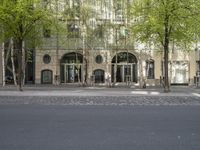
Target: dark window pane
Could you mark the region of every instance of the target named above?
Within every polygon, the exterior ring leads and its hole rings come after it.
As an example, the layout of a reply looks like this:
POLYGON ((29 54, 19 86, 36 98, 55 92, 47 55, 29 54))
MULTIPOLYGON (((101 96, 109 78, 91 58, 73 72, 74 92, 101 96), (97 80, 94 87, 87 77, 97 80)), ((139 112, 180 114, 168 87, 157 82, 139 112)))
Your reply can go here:
POLYGON ((43 61, 45 64, 49 64, 51 60, 51 57, 47 54, 46 53, 43 57, 43 61))
POLYGON ((101 64, 103 61, 103 59, 101 55, 97 55, 96 58, 96 63, 101 64))
POLYGON ((147 61, 146 62, 146 67, 147 79, 154 79, 154 61, 153 60, 149 60, 147 61))
POLYGON ((52 82, 52 71, 50 70, 43 70, 42 73, 42 83, 45 84, 51 84, 52 82))

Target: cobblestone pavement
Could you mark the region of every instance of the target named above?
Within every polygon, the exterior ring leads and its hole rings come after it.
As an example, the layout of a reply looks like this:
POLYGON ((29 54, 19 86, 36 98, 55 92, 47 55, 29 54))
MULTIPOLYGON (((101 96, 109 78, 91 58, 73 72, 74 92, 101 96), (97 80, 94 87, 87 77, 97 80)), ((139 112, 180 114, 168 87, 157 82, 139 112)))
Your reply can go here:
POLYGON ((51 105, 118 105, 116 106, 125 105, 131 105, 129 106, 138 105, 188 105, 200 105, 200 98, 195 96, 19 96, 0 96, 0 105, 5 104, 30 104, 51 105))
POLYGON ((38 86, 40 87, 32 86, 28 86, 24 87, 24 91, 22 92, 17 91, 16 87, 8 86, 4 88, 0 87, 0 104, 31 104, 54 105, 200 105, 200 89, 192 87, 171 87, 171 93, 164 93, 162 88, 158 87, 148 87, 147 89, 131 88, 117 88, 95 87, 79 87, 49 86, 51 87, 45 86, 38 86))

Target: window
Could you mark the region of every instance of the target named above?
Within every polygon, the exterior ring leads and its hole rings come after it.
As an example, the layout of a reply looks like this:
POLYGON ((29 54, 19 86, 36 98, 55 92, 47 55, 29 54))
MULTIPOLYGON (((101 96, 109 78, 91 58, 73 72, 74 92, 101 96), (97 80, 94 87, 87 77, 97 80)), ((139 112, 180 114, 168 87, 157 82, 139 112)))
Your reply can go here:
POLYGON ((97 55, 96 58, 96 63, 101 64, 103 61, 103 59, 101 55, 97 55))
POLYGON ((83 73, 82 74, 83 66, 83 56, 80 54, 72 52, 72 53, 65 54, 62 58, 60 62, 61 64, 60 72, 61 78, 61 83, 71 83, 80 82, 82 81, 83 73))
POLYGON ((196 65, 197 69, 195 70, 200 71, 200 60, 198 61, 196 61, 196 65))
POLYGON ((104 83, 105 82, 104 77, 104 73, 105 75, 104 70, 98 69, 94 71, 95 81, 95 83, 104 83))
POLYGON ((96 34, 95 32, 96 36, 96 37, 101 38, 105 37, 104 36, 104 29, 103 25, 98 25, 96 29, 96 34))
POLYGON ((154 79, 154 60, 150 59, 151 60, 147 60, 146 63, 146 67, 147 79, 154 79))
POLYGON ((41 74, 42 75, 42 79, 41 77, 42 81, 41 80, 42 84, 52 84, 52 74, 53 74, 51 70, 43 70, 41 74))
POLYGON ((126 52, 122 52, 120 53, 116 53, 118 54, 114 56, 112 60, 112 82, 137 82, 137 59, 133 54, 126 52))
POLYGON ((43 61, 45 64, 49 64, 51 60, 51 57, 47 54, 46 53, 43 57, 43 61))
POLYGON ((68 33, 69 31, 68 37, 74 38, 78 38, 79 36, 79 30, 78 25, 74 24, 68 24, 67 27, 68 33))
POLYGON ((46 28, 43 28, 43 35, 46 39, 47 38, 51 37, 51 30, 46 28))

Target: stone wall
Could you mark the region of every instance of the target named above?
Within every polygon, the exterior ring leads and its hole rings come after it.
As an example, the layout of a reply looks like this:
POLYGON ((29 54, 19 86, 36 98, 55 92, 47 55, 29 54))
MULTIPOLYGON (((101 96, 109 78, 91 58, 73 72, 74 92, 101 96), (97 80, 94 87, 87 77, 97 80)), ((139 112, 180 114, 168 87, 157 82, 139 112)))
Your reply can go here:
MULTIPOLYGON (((106 85, 110 84, 111 79, 112 65, 112 59, 116 54, 116 51, 108 50, 85 50, 85 57, 87 61, 87 82, 88 84, 92 84, 92 76, 94 71, 98 69, 103 70, 105 73, 105 84, 102 85, 106 85), (97 55, 101 55, 103 59, 102 63, 97 63, 96 60, 96 56, 99 56, 97 55)), ((53 73, 53 84, 57 83, 56 82, 55 79, 56 71, 56 69, 59 76, 60 72, 60 61, 65 54, 73 52, 76 52, 80 54, 83 54, 83 50, 67 50, 61 49, 58 53, 58 63, 57 65, 56 58, 56 50, 37 50, 36 52, 35 83, 37 84, 41 84, 41 74, 42 70, 46 70, 47 69, 52 71, 53 73), (51 61, 48 65, 43 62, 43 57, 46 53, 47 54, 51 57, 51 61)), ((144 79, 145 79, 146 73, 146 63, 145 63, 148 58, 149 58, 153 59, 155 64, 154 69, 155 79, 147 80, 146 83, 151 86, 158 85, 160 85, 160 77, 162 74, 161 66, 162 62, 162 53, 157 51, 153 52, 151 56, 148 56, 147 54, 136 52, 138 51, 133 50, 129 50, 128 52, 136 56, 138 63, 138 82, 140 82, 141 74, 144 79), (143 71, 139 70, 143 68, 143 71), (139 65, 141 63, 143 64, 139 65)), ((172 58, 171 56, 169 61, 173 62, 180 61, 184 61, 188 63, 188 73, 187 71, 188 84, 192 84, 193 83, 193 79, 195 75, 196 70, 195 67, 196 60, 192 58, 196 57, 195 56, 194 52, 187 53, 177 51, 172 58), (179 53, 180 55, 177 54, 179 53)), ((123 50, 118 50, 117 52, 126 52, 123 50)))

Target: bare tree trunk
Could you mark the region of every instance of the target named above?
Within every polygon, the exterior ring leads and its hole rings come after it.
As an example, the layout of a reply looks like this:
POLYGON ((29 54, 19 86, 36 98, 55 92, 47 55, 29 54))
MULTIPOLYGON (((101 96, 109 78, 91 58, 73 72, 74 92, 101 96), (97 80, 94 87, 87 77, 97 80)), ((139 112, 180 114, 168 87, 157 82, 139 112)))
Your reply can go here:
POLYGON ((140 71, 139 84, 140 88, 144 87, 143 86, 143 77, 144 79, 143 74, 143 70, 142 57, 142 53, 140 49, 140 53, 139 64, 139 73, 140 71))
POLYGON ((15 66, 14 59, 14 47, 13 38, 11 38, 11 59, 12 67, 12 71, 13 75, 14 85, 17 85, 16 76, 15 66))
POLYGON ((116 59, 115 57, 114 71, 114 81, 113 85, 114 87, 117 81, 117 76, 116 78, 117 74, 117 62, 118 54, 116 49, 116 56, 115 54, 116 59))
POLYGON ((83 72, 82 70, 83 74, 82 85, 85 86, 86 81, 85 83, 86 77, 86 65, 85 52, 85 40, 86 28, 84 24, 83 27, 83 31, 84 29, 83 33, 84 31, 83 36, 83 42, 82 40, 83 44, 83 72))
POLYGON ((6 51, 4 50, 5 55, 4 53, 5 57, 5 62, 4 65, 5 63, 5 68, 9 67, 8 66, 8 61, 10 57, 11 45, 11 38, 9 41, 9 44, 6 51))
POLYGON ((25 70, 26 66, 25 55, 25 43, 26 42, 22 41, 22 66, 23 74, 22 83, 24 86, 25 82, 25 70))
POLYGON ((22 39, 18 39, 17 44, 17 49, 18 47, 17 51, 18 65, 18 87, 19 91, 23 91, 22 87, 23 85, 22 80, 23 82, 23 74, 22 61, 23 63, 22 58, 23 60, 22 55, 22 46, 23 40, 22 39))
POLYGON ((2 46, 2 76, 3 84, 1 85, 5 86, 5 44, 3 41, 2 46))

